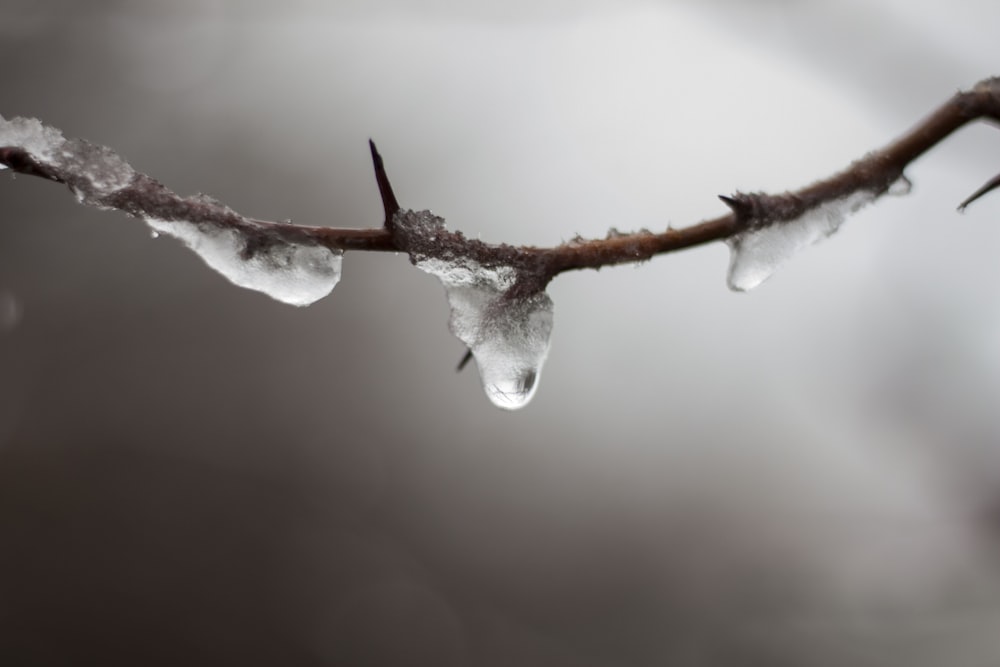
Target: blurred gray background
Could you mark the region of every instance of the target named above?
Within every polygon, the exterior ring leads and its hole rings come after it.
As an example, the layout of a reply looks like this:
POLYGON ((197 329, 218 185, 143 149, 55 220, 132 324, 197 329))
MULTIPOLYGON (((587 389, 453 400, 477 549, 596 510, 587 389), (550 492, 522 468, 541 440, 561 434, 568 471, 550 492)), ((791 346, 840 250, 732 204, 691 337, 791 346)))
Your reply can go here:
MULTIPOLYGON (((987 198, 960 217, 954 205, 1000 169, 1000 133, 984 124, 965 129, 912 166, 913 193, 868 208, 748 295, 725 289, 726 247, 718 244, 632 266, 560 276, 549 289, 557 308, 552 351, 534 402, 520 413, 499 412, 483 396, 474 368, 454 374, 464 347, 446 331, 447 307, 440 285, 392 254, 348 254, 342 281, 329 298, 300 310, 230 285, 177 243, 120 214, 85 209, 62 187, 27 177, 0 176, 0 665, 625 665, 993 665, 1000 655, 1000 197, 987 198)), ((202 191, 253 217, 366 228, 382 221, 365 140, 377 140, 402 205, 435 210, 457 229, 488 241, 551 245, 579 234, 685 225, 723 212, 717 193, 800 187, 889 140, 954 92, 1000 70, 996 2, 744 2, 498 1, 0 1, 0 114, 38 117, 72 135, 115 147, 136 166, 184 195, 202 191)))

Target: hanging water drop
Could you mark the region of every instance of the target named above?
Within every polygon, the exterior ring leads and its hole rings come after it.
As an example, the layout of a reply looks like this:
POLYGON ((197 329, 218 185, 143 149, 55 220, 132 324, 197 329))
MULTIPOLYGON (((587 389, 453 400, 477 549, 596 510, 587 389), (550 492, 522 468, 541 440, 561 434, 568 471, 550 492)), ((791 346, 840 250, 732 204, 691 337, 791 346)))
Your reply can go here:
MULTIPOLYGON (((516 410, 528 404, 536 392, 540 375, 549 349, 553 322, 553 303, 544 291, 516 294, 513 289, 520 277, 517 267, 508 265, 484 265, 467 258, 440 259, 430 258, 418 251, 411 251, 411 257, 418 268, 437 277, 444 286, 450 309, 449 330, 470 349, 477 366, 484 391, 493 404, 503 409, 516 410)), ((428 248, 445 232, 442 220, 427 212, 405 212, 396 218, 397 229, 406 235, 413 248, 428 248)))
POLYGON ((519 409, 530 402, 537 388, 539 376, 549 348, 553 320, 551 299, 544 293, 520 303, 493 303, 482 316, 474 344, 470 345, 486 395, 495 406, 510 410, 519 409))

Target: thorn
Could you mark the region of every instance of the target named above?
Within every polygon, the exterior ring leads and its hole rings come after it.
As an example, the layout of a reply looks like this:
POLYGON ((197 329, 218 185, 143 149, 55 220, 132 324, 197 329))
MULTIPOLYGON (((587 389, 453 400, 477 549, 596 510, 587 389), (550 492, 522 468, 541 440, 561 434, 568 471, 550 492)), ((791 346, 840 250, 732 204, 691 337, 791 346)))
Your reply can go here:
POLYGON ((385 220, 384 225, 386 229, 391 229, 393 224, 393 218, 400 208, 393 192, 386 173, 383 160, 376 147, 373 141, 369 138, 369 143, 374 166, 376 179, 383 204, 385 216, 385 220))
POLYGON ((718 194, 718 198, 731 209, 738 219, 743 219, 750 216, 751 208, 745 200, 718 194))
POLYGON ((460 361, 456 368, 456 372, 461 372, 468 363, 473 357, 472 349, 468 349, 460 361))
POLYGON ((1000 187, 1000 174, 991 179, 960 204, 956 209, 960 212, 964 212, 965 208, 970 204, 991 191, 1000 187))

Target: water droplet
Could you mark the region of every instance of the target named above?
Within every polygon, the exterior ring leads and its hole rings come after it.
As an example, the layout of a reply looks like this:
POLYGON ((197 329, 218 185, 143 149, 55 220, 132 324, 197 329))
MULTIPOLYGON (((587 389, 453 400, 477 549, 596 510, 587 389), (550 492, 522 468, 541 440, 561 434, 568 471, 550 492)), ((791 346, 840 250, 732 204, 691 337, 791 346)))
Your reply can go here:
POLYGON ((149 230, 151 234, 151 238, 156 239, 160 238, 160 233, 154 229, 149 230))
POLYGON ((516 283, 517 271, 511 266, 484 267, 469 260, 425 260, 417 262, 417 267, 438 277, 444 285, 451 310, 448 329, 472 351, 485 393, 493 404, 504 409, 514 410, 526 406, 535 394, 542 367, 548 353, 553 323, 553 303, 545 292, 526 296, 511 297, 507 291, 516 283))
POLYGON ((496 382, 484 382, 484 388, 490 401, 499 407, 511 410, 521 408, 529 402, 533 396, 537 378, 537 373, 534 368, 524 370, 511 376, 498 378, 496 382))

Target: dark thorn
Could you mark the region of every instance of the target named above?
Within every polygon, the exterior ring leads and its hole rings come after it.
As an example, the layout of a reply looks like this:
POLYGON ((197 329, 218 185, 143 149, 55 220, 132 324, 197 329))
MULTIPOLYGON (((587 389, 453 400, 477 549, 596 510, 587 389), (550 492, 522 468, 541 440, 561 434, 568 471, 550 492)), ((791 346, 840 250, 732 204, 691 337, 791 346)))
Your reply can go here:
POLYGON ((456 372, 461 372, 468 363, 473 357, 472 349, 468 349, 459 363, 456 369, 456 372))
POLYGON ((376 178, 384 209, 385 215, 385 221, 384 225, 386 229, 391 229, 393 225, 393 219, 396 213, 400 211, 400 207, 391 188, 381 155, 379 153, 373 141, 369 138, 369 143, 375 171, 376 178))
POLYGON ((1000 174, 999 174, 990 180, 961 203, 957 208, 958 212, 963 212, 968 205, 991 191, 1000 187, 1000 174))
POLYGON ((731 209, 738 219, 743 219, 749 217, 751 212, 751 206, 744 200, 722 195, 718 195, 718 198, 731 209))

